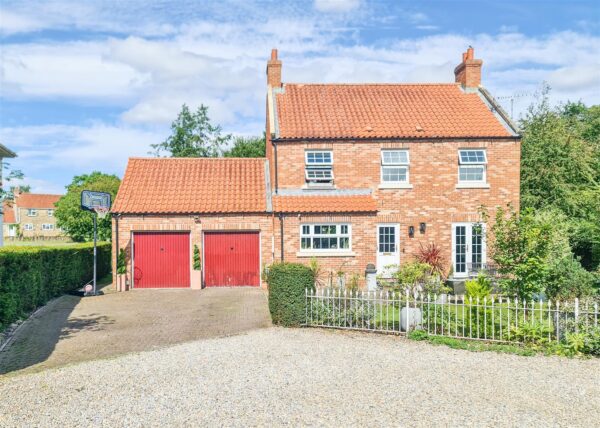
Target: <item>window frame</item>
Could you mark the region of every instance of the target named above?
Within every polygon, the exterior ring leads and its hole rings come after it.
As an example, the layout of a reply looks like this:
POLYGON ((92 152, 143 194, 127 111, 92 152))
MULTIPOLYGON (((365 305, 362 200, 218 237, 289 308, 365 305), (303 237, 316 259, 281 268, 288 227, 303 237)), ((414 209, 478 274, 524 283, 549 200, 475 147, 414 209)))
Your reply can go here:
POLYGON ((37 217, 38 215, 38 210, 34 208, 31 208, 27 209, 27 216, 30 217, 37 217))
POLYGON ((47 216, 50 217, 54 217, 54 209, 48 209, 47 212, 47 216))
POLYGON ((305 150, 304 154, 305 166, 305 180, 309 186, 332 186, 334 182, 334 178, 333 165, 334 161, 333 154, 333 150, 327 149, 312 149, 308 150, 305 150), (309 156, 312 153, 329 153, 329 162, 309 162, 309 156), (309 177, 309 171, 328 171, 329 178, 313 178, 309 177))
POLYGON ((26 231, 33 231, 34 229, 34 224, 30 223, 24 223, 23 228, 26 231))
POLYGON ((351 223, 335 222, 316 222, 314 223, 301 223, 299 226, 299 234, 300 252, 331 253, 331 252, 342 253, 352 252, 352 227, 351 223), (337 242, 337 248, 314 248, 313 238, 336 238, 337 242), (333 234, 314 233, 315 226, 335 226, 337 231, 333 234), (348 248, 341 248, 340 243, 342 238, 348 238, 348 248), (310 248, 303 248, 302 243, 304 239, 310 239, 311 244, 310 248), (348 229, 347 233, 341 233, 342 226, 346 226, 348 229), (304 232, 304 227, 308 227, 309 231, 307 235, 304 232))
POLYGON ((396 184, 401 185, 406 185, 410 183, 410 154, 408 149, 381 149, 380 154, 380 183, 384 185, 392 185, 396 184), (404 168, 406 172, 406 179, 402 181, 394 180, 395 181, 388 180, 384 180, 384 170, 392 168, 404 168), (387 152, 404 152, 406 155, 406 162, 386 162, 383 154, 387 152))
POLYGON ((54 224, 50 223, 43 223, 42 226, 42 231, 54 231, 55 229, 55 228, 54 224), (48 226, 50 227, 47 227, 48 226))
POLYGON ((458 149, 458 183, 461 185, 470 185, 468 184, 476 185, 487 184, 487 165, 488 161, 486 149, 481 149, 458 149), (461 170, 471 170, 482 168, 482 180, 467 180, 461 179, 461 170), (465 152, 479 152, 483 153, 483 161, 475 160, 476 161, 468 160, 463 160, 462 155, 465 152))

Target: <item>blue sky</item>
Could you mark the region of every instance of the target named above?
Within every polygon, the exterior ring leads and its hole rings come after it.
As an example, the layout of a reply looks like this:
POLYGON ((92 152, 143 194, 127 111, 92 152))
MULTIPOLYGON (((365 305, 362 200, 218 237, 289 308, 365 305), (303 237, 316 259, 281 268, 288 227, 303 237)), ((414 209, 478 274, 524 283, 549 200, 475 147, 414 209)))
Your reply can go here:
POLYGON ((25 182, 38 192, 62 192, 73 176, 97 169, 122 176, 128 156, 147 156, 151 145, 165 139, 181 105, 208 105, 211 118, 229 133, 259 136, 264 128, 265 94, 265 64, 272 47, 277 47, 283 63, 283 81, 294 82, 453 82, 453 71, 467 45, 475 46, 476 57, 483 59, 483 84, 509 108, 507 97, 515 94, 515 116, 523 113, 544 80, 550 84, 552 101, 581 100, 588 104, 600 104, 600 7, 595 1, 385 1, 381 0, 227 1, 105 0, 101 1, 3 0, 0 4, 0 141, 20 154, 10 165, 26 174, 25 182))

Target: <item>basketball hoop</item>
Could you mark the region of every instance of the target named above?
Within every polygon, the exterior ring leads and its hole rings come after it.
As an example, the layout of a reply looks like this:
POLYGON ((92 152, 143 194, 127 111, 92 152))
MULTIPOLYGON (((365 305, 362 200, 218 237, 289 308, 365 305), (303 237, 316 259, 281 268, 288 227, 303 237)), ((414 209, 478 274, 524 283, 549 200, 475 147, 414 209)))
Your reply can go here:
MULTIPOLYGON (((96 213, 93 217, 93 232, 94 252, 93 254, 94 258, 92 286, 92 295, 96 295, 97 275, 97 219, 104 219, 107 215, 110 209, 111 203, 111 196, 109 193, 86 190, 81 191, 81 209, 96 213)), ((85 295, 88 295, 87 290, 85 295)))
POLYGON ((100 206, 92 208, 92 211, 95 212, 99 219, 103 219, 108 215, 109 211, 109 209, 105 207, 101 207, 100 206))

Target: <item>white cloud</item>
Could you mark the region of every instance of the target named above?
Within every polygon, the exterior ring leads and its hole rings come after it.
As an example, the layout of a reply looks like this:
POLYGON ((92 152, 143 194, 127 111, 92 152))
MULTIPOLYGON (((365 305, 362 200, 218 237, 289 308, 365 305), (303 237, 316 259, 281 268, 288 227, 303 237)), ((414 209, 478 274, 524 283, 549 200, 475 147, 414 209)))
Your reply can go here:
POLYGON ((21 14, 4 9, 0 9, 0 33, 5 35, 19 33, 37 31, 45 27, 45 25, 43 21, 21 14))
POLYGON ((33 185, 33 191, 42 192, 54 191, 70 182, 73 176, 77 174, 88 173, 94 170, 122 175, 128 158, 132 156, 147 156, 151 149, 150 145, 164 140, 168 133, 167 129, 150 130, 124 126, 112 126, 104 124, 95 124, 88 126, 68 126, 62 125, 28 126, 9 128, 0 128, 0 140, 10 141, 10 146, 17 152, 18 157, 11 160, 11 167, 22 170, 25 174, 24 183, 33 185))
POLYGON ((315 9, 321 12, 347 12, 355 9, 360 6, 360 0, 314 0, 314 5, 315 9))
POLYGON ((106 55, 108 46, 102 42, 69 42, 67 43, 33 44, 27 45, 17 44, 3 46, 3 60, 0 66, 4 95, 8 97, 67 97, 101 99, 123 98, 129 96, 147 80, 146 76, 125 63, 114 61, 106 55))

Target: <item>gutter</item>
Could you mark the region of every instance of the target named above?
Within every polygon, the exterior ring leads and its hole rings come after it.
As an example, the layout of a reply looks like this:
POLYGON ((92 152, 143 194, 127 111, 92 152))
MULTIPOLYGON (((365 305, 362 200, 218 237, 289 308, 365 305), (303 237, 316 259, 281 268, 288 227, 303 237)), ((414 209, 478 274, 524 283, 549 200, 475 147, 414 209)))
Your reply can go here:
POLYGON ((371 138, 363 137, 347 137, 323 138, 319 137, 301 138, 282 138, 272 139, 272 144, 281 143, 321 142, 325 141, 330 142, 342 141, 363 142, 386 142, 401 141, 405 142, 416 141, 414 142, 423 141, 477 141, 487 140, 502 141, 513 141, 521 139, 520 135, 517 134, 513 136, 486 136, 464 137, 440 137, 436 136, 430 137, 388 137, 384 138, 380 137, 371 138))

